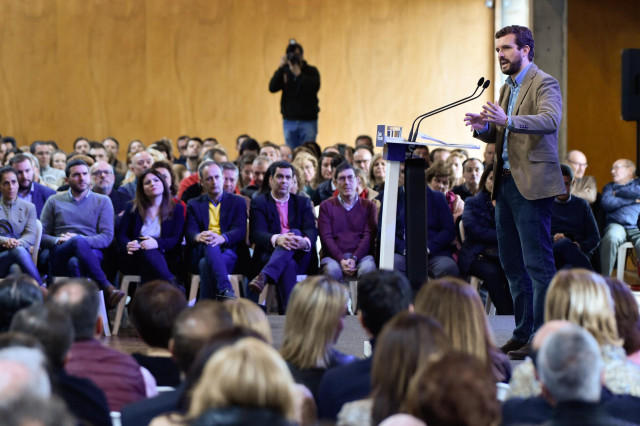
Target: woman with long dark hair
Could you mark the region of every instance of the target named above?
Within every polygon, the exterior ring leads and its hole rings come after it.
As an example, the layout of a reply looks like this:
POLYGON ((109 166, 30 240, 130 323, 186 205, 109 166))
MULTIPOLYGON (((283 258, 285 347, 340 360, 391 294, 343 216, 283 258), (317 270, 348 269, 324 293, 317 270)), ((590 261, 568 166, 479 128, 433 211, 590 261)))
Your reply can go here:
POLYGON ((176 283, 175 277, 168 267, 168 259, 172 258, 182 239, 184 224, 184 209, 182 205, 174 203, 167 183, 162 174, 155 170, 147 170, 139 176, 135 197, 132 204, 126 209, 119 226, 117 236, 121 267, 122 273, 141 275, 142 283, 155 279, 159 279, 176 283))

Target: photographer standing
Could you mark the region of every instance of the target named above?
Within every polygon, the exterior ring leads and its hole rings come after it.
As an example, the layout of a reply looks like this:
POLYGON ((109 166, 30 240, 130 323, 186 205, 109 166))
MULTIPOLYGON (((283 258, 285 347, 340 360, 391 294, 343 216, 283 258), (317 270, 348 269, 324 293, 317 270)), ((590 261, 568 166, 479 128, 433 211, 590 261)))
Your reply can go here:
POLYGON ((281 112, 283 116, 283 129, 286 143, 292 150, 306 141, 315 141, 317 132, 317 119, 319 110, 317 94, 320 87, 320 76, 317 68, 307 64, 303 57, 303 48, 292 38, 281 61, 280 66, 275 72, 269 83, 269 90, 273 93, 282 90, 281 107, 281 112))

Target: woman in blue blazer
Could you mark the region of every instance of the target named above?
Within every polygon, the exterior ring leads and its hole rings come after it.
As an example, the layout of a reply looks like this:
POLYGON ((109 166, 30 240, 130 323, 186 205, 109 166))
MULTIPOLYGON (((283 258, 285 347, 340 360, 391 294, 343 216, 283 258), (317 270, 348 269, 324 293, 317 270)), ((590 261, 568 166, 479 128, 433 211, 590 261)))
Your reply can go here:
POLYGON ((174 203, 168 186, 162 175, 155 170, 147 170, 138 179, 135 198, 131 204, 126 208, 117 231, 117 239, 120 262, 120 270, 125 274, 141 275, 142 283, 156 279, 164 280, 177 284, 175 277, 168 265, 170 260, 178 257, 179 250, 182 239, 184 226, 184 206, 174 203))

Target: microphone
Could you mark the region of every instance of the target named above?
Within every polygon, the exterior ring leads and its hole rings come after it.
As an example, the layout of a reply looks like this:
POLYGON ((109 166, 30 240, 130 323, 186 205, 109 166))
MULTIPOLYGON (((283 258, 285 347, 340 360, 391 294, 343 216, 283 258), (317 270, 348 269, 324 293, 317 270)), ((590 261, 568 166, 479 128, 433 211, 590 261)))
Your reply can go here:
POLYGON ((490 85, 490 80, 486 80, 482 86, 482 90, 479 94, 475 96, 471 95, 471 97, 464 98, 460 100, 443 107, 437 109, 423 115, 419 117, 420 119, 417 124, 416 130, 412 140, 409 142, 415 142, 418 134, 420 124, 424 119, 458 106, 476 99, 480 97, 483 93, 490 85))
POLYGON ((409 141, 414 141, 413 133, 414 127, 417 121, 422 118, 428 114, 435 113, 457 103, 473 97, 485 80, 482 76, 478 81, 477 86, 473 93, 469 96, 458 101, 452 103, 443 107, 437 109, 424 114, 420 115, 414 119, 409 136, 409 141))

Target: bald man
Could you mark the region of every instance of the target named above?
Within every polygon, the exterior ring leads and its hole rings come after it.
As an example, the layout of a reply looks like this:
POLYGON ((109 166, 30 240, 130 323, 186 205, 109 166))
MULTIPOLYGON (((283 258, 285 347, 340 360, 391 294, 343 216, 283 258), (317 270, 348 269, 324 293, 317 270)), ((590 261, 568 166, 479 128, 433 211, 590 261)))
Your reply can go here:
POLYGON ((152 166, 154 161, 152 156, 147 151, 141 151, 136 153, 131 160, 130 167, 131 172, 133 173, 135 177, 134 181, 125 184, 118 188, 118 191, 124 194, 128 197, 128 200, 133 200, 135 197, 137 182, 138 178, 141 174, 152 166))
POLYGON ((591 204, 595 202, 598 191, 595 176, 589 176, 584 174, 588 165, 587 158, 585 154, 577 150, 570 150, 567 154, 565 161, 571 168, 573 171, 575 180, 572 189, 572 195, 585 199, 591 204))
POLYGON ((602 207, 606 214, 606 224, 602 240, 600 253, 603 276, 610 276, 616 260, 618 248, 624 243, 629 241, 634 245, 637 257, 640 257, 640 231, 638 227, 638 218, 640 214, 640 178, 636 178, 636 166, 630 159, 619 159, 614 162, 611 169, 613 181, 603 188, 602 199, 602 207))

